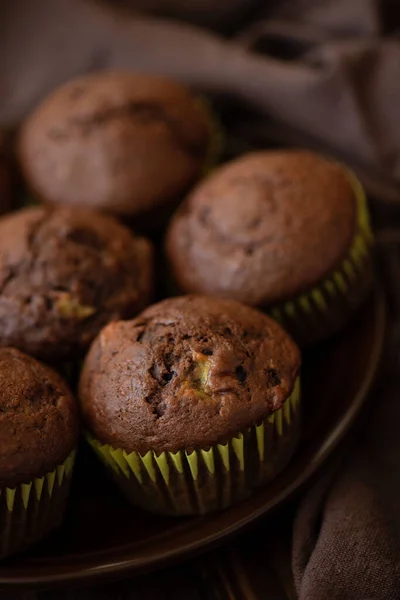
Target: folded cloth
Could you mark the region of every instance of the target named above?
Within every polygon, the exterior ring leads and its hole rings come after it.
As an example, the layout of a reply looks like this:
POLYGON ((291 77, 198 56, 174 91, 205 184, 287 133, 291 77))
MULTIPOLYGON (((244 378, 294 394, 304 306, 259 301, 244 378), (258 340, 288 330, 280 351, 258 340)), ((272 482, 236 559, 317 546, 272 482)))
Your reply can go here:
MULTIPOLYGON (((152 13, 121 12, 109 0, 109 5, 81 0, 15 0, 0 3, 0 96, 0 126, 14 126, 42 98, 57 85, 74 76, 104 68, 133 68, 176 77, 224 102, 230 134, 237 137, 241 148, 276 142, 304 145, 338 156, 356 168, 371 191, 377 190, 386 203, 400 203, 400 83, 399 4, 394 0, 259 0, 205 1, 165 0, 120 0, 117 4, 152 13), (206 24, 220 32, 202 30, 192 23, 206 24), (169 20, 181 16, 193 24, 169 20)), ((400 299, 394 282, 400 280, 400 234, 395 231, 384 234, 381 241, 383 273, 392 299, 393 316, 392 339, 384 386, 377 395, 368 426, 335 478, 323 481, 308 496, 298 514, 294 531, 293 568, 300 600, 400 599, 400 479, 399 475, 400 437, 397 432, 400 409, 399 397, 400 299)), ((378 202, 374 203, 374 219, 382 225, 390 214, 391 224, 400 223, 398 211, 378 202)))
POLYGON ((333 479, 328 477, 318 483, 301 505, 295 522, 293 540, 293 569, 300 600, 363 600, 369 598, 376 600, 398 600, 400 596, 400 472, 399 468, 400 446, 399 426, 400 418, 400 375, 400 230, 385 230, 379 234, 379 248, 381 267, 390 303, 391 312, 388 345, 384 359, 381 381, 372 399, 372 407, 363 431, 357 436, 357 441, 333 479))
MULTIPOLYGON (((124 12, 87 0, 14 0, 0 3, 0 21, 2 28, 0 39, 0 125, 14 123, 56 85, 77 74, 104 68, 117 67, 141 69, 173 76, 201 89, 238 100, 260 114, 308 136, 322 144, 324 149, 368 170, 377 179, 384 177, 392 187, 391 199, 399 200, 400 156, 400 123, 397 112, 400 101, 400 46, 395 35, 400 19, 396 11, 396 2, 372 0, 274 0, 266 3, 261 0, 234 0, 233 5, 224 0, 218 10, 220 24, 237 19, 234 38, 222 37, 187 24, 124 12)), ((188 14, 190 3, 180 0, 160 0, 160 14, 188 14)), ((196 0, 190 16, 204 22, 204 14, 214 14, 216 3, 206 0, 202 10, 202 0, 196 0)), ((148 0, 124 0, 134 7, 145 8, 148 0)), ((156 0, 152 0, 149 7, 155 10, 156 0)))

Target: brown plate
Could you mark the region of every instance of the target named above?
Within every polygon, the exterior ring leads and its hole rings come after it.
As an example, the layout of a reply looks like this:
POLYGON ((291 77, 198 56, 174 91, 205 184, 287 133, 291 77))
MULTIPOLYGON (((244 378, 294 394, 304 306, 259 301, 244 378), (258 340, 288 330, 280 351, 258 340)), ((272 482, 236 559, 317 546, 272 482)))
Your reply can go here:
POLYGON ((271 512, 306 484, 328 457, 349 429, 362 406, 376 374, 383 344, 384 328, 384 302, 380 293, 375 292, 357 316, 341 334, 305 355, 303 373, 304 433, 296 454, 288 468, 269 485, 241 504, 218 514, 195 518, 165 518, 144 512, 127 503, 104 474, 101 468, 85 448, 81 454, 69 513, 63 528, 30 552, 1 563, 0 570, 0 585, 51 585, 120 574, 157 568, 224 541, 229 536, 240 531, 261 516, 271 512))

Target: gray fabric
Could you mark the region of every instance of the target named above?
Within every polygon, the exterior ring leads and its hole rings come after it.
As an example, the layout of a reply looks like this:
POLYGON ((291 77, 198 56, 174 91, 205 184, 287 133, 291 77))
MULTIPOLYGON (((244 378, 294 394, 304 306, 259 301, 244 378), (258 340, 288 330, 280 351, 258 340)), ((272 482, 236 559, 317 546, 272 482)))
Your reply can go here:
MULTIPOLYGON (((15 0, 0 6, 1 37, 0 42, 0 124, 9 124, 17 120, 45 94, 57 84, 74 75, 106 67, 135 68, 174 76, 198 88, 237 99, 262 115, 310 137, 329 151, 338 154, 355 165, 368 169, 368 175, 378 180, 384 176, 393 187, 392 196, 396 197, 399 192, 397 181, 400 176, 400 121, 397 116, 397 108, 400 104, 400 46, 392 31, 386 32, 379 2, 371 0, 292 1, 264 3, 257 9, 256 3, 236 0, 233 7, 224 1, 227 22, 249 6, 249 16, 254 13, 259 20, 243 19, 245 26, 230 39, 181 23, 131 14, 81 0, 15 0), (263 12, 270 18, 263 21, 263 12)), ((178 0, 163 1, 164 7, 172 3, 177 14, 178 0)), ((222 9, 219 18, 223 22, 224 13, 222 9)), ((182 7, 191 4, 181 0, 182 7)))

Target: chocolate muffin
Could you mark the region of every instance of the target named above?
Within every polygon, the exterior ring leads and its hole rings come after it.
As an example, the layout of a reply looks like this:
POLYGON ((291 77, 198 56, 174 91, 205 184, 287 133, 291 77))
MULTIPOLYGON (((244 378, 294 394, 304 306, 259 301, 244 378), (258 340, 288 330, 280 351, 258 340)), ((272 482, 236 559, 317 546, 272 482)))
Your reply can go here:
POLYGON ((65 84, 50 95, 27 120, 22 128, 19 141, 19 160, 28 185, 37 198, 47 203, 71 205, 102 210, 141 222, 150 217, 149 226, 163 213, 165 207, 177 201, 202 174, 216 152, 216 130, 205 103, 199 100, 180 84, 168 79, 147 75, 124 72, 103 72, 82 77, 65 84))
POLYGON ((341 327, 364 299, 372 284, 371 235, 365 198, 361 185, 346 168, 330 160, 305 151, 262 151, 246 155, 216 170, 192 192, 173 218, 167 234, 166 251, 174 281, 180 291, 203 293, 234 299, 271 312, 294 336, 301 344, 315 343, 341 327))
POLYGON ((104 462, 113 471, 119 485, 133 501, 150 510, 173 514, 195 514, 223 508, 243 498, 254 488, 272 478, 286 465, 294 450, 299 435, 299 376, 300 356, 297 347, 276 322, 260 312, 236 302, 200 296, 187 296, 165 300, 147 309, 134 320, 110 324, 102 331, 93 344, 85 361, 80 382, 80 402, 91 444, 104 462))
POLYGON ((53 362, 76 360, 83 354, 102 327, 110 321, 133 316, 147 304, 151 295, 153 270, 151 245, 146 239, 136 237, 126 228, 110 217, 82 209, 31 207, 0 218, 0 346, 13 346, 34 356, 53 362))
POLYGON ((16 552, 39 540, 61 523, 68 495, 78 437, 78 414, 76 402, 64 381, 51 369, 13 348, 0 348, 0 558, 16 552))

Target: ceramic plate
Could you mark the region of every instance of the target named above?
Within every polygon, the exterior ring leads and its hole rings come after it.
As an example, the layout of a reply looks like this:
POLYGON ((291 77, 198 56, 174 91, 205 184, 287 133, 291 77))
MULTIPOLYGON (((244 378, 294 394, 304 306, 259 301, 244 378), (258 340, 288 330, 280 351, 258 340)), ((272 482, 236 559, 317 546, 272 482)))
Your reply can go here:
POLYGON ((297 452, 287 469, 269 485, 241 504, 221 513, 199 518, 165 518, 141 511, 125 501, 86 448, 81 452, 68 516, 62 528, 30 552, 0 563, 0 585, 51 585, 118 575, 128 572, 155 569, 225 541, 230 536, 239 532, 263 515, 270 513, 302 488, 328 458, 349 429, 360 410, 376 375, 383 343, 384 329, 384 303, 381 295, 376 291, 347 328, 338 335, 304 356, 303 379, 304 431, 297 452))

